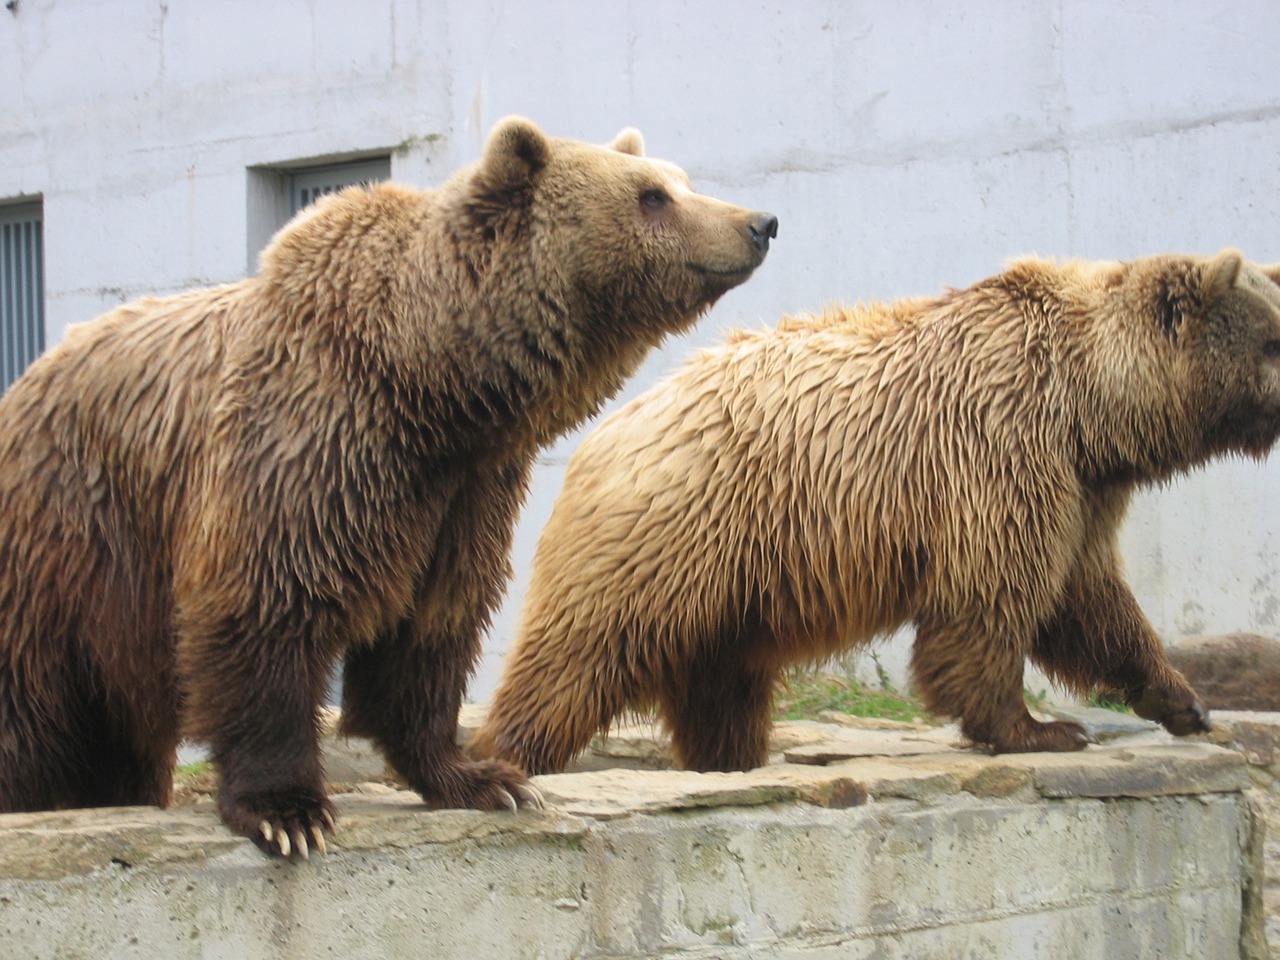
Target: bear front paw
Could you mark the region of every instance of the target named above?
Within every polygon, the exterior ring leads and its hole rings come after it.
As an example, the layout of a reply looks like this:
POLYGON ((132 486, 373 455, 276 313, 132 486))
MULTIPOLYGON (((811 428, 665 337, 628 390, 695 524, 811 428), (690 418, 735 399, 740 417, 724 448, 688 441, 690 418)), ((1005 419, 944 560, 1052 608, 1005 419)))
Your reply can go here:
POLYGON ((309 859, 309 850, 314 849, 322 856, 327 853, 325 834, 333 835, 336 828, 336 809, 325 796, 307 791, 274 791, 234 796, 220 796, 218 806, 222 818, 230 829, 252 840, 267 854, 290 858, 295 856, 304 860, 309 859))
POLYGON ((1161 687, 1150 683, 1140 694, 1129 698, 1131 707, 1138 716, 1159 723, 1172 734, 1179 736, 1210 732, 1212 725, 1207 710, 1190 688, 1161 687))
POLYGON ((529 783, 526 775, 514 765, 498 760, 476 761, 463 760, 450 770, 442 788, 437 790, 418 790, 429 805, 445 808, 460 808, 484 810, 507 810, 514 812, 523 808, 544 809, 544 801, 539 791, 529 783))

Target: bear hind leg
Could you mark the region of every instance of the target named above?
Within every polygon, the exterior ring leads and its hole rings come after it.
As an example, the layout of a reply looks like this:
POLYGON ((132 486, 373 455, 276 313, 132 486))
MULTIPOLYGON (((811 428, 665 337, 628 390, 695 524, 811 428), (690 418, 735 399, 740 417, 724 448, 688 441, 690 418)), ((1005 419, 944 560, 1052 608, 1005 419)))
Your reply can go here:
POLYGON ((1041 722, 1030 716, 1023 694, 1024 656, 1020 647, 1011 637, 993 636, 989 625, 974 622, 922 619, 916 623, 916 637, 912 654, 912 672, 929 712, 958 718, 963 734, 975 742, 987 744, 997 753, 1028 752, 1068 752, 1083 749, 1091 740, 1081 725, 1061 721, 1041 722))
POLYGON ((172 797, 173 773, 176 760, 176 740, 140 748, 126 734, 98 737, 87 752, 81 794, 84 806, 126 806, 145 805, 168 807, 172 797))
POLYGON ((0 813, 35 811, 90 805, 82 801, 82 778, 86 758, 77 737, 78 729, 69 724, 52 722, 28 705, 21 691, 15 689, 8 671, 0 670, 0 813))
POLYGON ((70 808, 148 805, 166 807, 171 799, 176 742, 175 730, 153 732, 153 742, 142 748, 128 731, 121 728, 122 714, 110 711, 102 698, 87 690, 68 694, 76 709, 52 722, 49 712, 24 708, 22 695, 0 680, 0 790, 0 812, 70 808))
MULTIPOLYGON (((753 639, 737 632, 718 638, 696 651, 687 663, 673 668, 659 695, 661 716, 671 733, 674 751, 681 768, 699 771, 741 771, 763 766, 767 761, 773 699, 779 670, 750 663, 747 655, 755 646, 753 639)), ((758 632, 767 629, 757 625, 758 632)))

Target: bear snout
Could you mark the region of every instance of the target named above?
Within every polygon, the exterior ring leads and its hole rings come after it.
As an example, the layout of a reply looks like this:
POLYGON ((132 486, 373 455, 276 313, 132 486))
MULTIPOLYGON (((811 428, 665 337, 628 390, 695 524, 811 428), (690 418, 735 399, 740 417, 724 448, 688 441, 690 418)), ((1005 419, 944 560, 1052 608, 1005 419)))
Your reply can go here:
POLYGON ((748 223, 748 232, 754 246, 762 256, 768 251, 770 239, 776 238, 777 234, 778 221, 776 216, 762 212, 757 212, 752 214, 748 223))

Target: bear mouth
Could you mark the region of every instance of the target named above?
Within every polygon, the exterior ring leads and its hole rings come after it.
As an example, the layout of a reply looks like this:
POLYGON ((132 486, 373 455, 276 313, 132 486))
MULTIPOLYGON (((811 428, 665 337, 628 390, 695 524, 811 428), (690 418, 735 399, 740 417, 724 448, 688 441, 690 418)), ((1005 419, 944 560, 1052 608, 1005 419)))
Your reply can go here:
POLYGON ((759 261, 753 264, 730 267, 713 266, 692 262, 687 263, 688 268, 695 272, 706 276, 724 280, 745 279, 759 266, 759 261))

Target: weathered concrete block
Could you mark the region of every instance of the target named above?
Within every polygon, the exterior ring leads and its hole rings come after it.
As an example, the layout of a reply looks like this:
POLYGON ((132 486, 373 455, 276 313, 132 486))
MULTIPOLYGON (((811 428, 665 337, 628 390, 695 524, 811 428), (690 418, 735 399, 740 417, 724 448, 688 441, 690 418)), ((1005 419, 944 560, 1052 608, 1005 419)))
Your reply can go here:
POLYGON ((515 815, 425 810, 411 792, 338 796, 342 820, 328 857, 303 864, 272 861, 222 828, 208 805, 166 811, 139 808, 0 816, 0 955, 41 960, 317 956, 362 960, 384 957, 693 958, 988 958, 1102 960, 1256 957, 1245 944, 1261 942, 1259 909, 1245 913, 1262 843, 1227 752, 1204 744, 1171 744, 1008 758, 942 746, 933 754, 849 759, 828 766, 777 764, 744 775, 623 771, 538 778, 554 809, 515 815), (980 788, 1008 784, 1004 794, 980 788))

